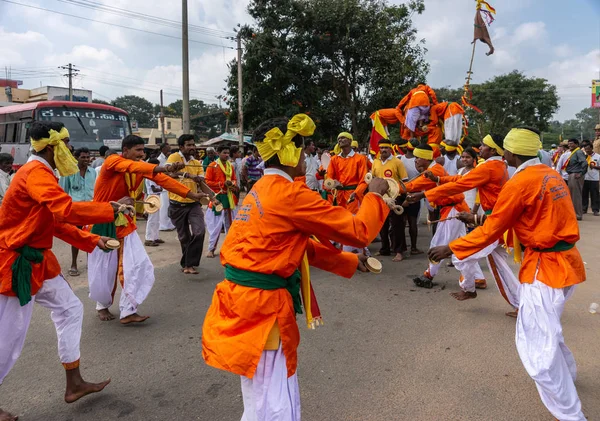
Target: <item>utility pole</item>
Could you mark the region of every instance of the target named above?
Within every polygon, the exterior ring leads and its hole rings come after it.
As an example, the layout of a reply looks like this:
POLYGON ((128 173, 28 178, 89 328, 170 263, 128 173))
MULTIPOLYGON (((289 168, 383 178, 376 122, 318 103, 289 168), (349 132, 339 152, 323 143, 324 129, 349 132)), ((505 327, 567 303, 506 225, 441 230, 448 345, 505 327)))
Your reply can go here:
POLYGON ((244 145, 243 115, 242 92, 242 57, 241 38, 241 34, 238 30, 237 39, 237 60, 238 70, 237 74, 238 80, 238 117, 239 139, 239 145, 242 149, 244 145))
POLYGON ((183 84, 183 134, 190 134, 190 120, 189 97, 189 62, 188 39, 188 17, 187 0, 182 0, 182 57, 183 79, 182 86, 183 84))
POLYGON ((66 66, 60 66, 59 68, 64 70, 68 70, 68 73, 63 75, 64 76, 68 77, 69 83, 69 91, 68 98, 69 96, 69 101, 73 101, 73 90, 72 81, 73 77, 78 75, 79 69, 74 68, 74 66, 70 63, 66 66))
POLYGON ((163 90, 160 90, 160 112, 161 132, 162 144, 164 145, 167 141, 166 142, 165 125, 164 118, 163 105, 164 107, 163 100, 163 90))

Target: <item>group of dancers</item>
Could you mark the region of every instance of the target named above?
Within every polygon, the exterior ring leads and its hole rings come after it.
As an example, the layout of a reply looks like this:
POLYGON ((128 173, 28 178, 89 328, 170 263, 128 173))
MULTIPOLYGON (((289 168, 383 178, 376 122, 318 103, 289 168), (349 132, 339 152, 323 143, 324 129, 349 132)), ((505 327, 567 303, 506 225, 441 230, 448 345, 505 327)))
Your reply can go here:
MULTIPOLYGON (((89 253, 88 267, 90 294, 103 320, 109 320, 117 282, 121 283, 120 323, 142 322, 148 317, 138 314, 138 308, 153 287, 155 271, 136 230, 135 212, 129 212, 143 179, 151 180, 191 207, 210 199, 210 219, 229 228, 219 254, 226 273, 216 289, 202 329, 202 354, 207 364, 241 376, 244 407, 243 421, 300 421, 300 397, 296 373, 300 335, 295 315, 303 313, 308 327, 313 328, 322 322, 317 298, 311 286, 309 265, 349 278, 358 270, 367 271, 365 250, 394 215, 390 211, 388 178, 396 179, 404 196, 396 205, 409 210, 424 199, 440 213, 428 255, 430 263, 424 274, 414 283, 429 288, 441 261, 450 257, 461 274, 458 300, 477 298, 476 289, 483 277, 477 261, 485 256, 502 296, 517 311, 517 349, 526 369, 535 382, 545 407, 559 420, 585 420, 574 384, 576 369, 573 357, 563 340, 560 315, 575 285, 586 280, 582 260, 575 245, 580 233, 565 181, 554 171, 541 163, 537 156, 541 146, 539 134, 531 128, 513 128, 505 137, 485 136, 479 154, 484 161, 465 175, 449 175, 436 160, 436 150, 425 143, 411 148, 417 173, 410 181, 406 170, 390 151, 395 146, 385 139, 380 142, 381 155, 371 164, 366 156, 353 152, 351 135, 343 132, 338 139, 339 151, 329 164, 326 177, 336 182, 326 199, 306 185, 305 138, 311 136, 317 127, 309 116, 300 113, 292 118, 274 118, 258 126, 252 139, 265 164, 264 174, 234 212, 237 197, 226 148, 219 151, 224 157, 208 166, 206 177, 188 171, 192 167, 184 152, 163 166, 142 162, 144 141, 136 136, 127 136, 122 142, 122 154, 108 156, 102 165, 93 202, 74 202, 59 186, 53 170, 64 176, 77 172, 77 165, 64 142, 69 133, 58 123, 35 122, 30 130, 33 155, 15 176, 0 209, 0 383, 11 370, 22 349, 35 301, 51 309, 58 336, 59 357, 67 373, 65 402, 73 402, 90 393, 101 391, 109 382, 86 383, 79 372, 79 352, 83 307, 65 280, 51 248, 55 236, 89 253), (463 193, 477 187, 482 214, 472 213, 463 193), (507 248, 522 262, 518 278, 507 264, 507 248), (514 177, 508 178, 507 164, 517 168, 514 177), (364 178, 370 167, 374 176, 368 185, 364 178), (119 239, 120 248, 109 247, 110 239, 119 239), (210 193, 202 188, 204 182, 213 187, 210 193), (477 227, 467 234, 466 225, 477 227)), ((195 261, 187 254, 196 234, 192 232, 182 244, 182 270, 194 269, 195 261)), ((15 420, 15 416, 0 409, 0 421, 15 420)))

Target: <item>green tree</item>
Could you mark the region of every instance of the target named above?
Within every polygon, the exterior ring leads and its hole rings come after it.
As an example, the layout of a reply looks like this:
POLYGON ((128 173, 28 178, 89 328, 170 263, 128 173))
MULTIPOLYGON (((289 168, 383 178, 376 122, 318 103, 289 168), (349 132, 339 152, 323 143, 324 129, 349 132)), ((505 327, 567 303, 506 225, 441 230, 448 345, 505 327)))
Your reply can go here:
MULTIPOLYGON (((225 113, 227 111, 214 104, 207 104, 200 100, 192 99, 190 102, 190 125, 197 135, 206 135, 210 137, 215 137, 216 135, 225 131, 227 117, 225 113)), ((183 112, 183 100, 177 100, 166 107, 173 113, 171 115, 182 116, 183 112)))
POLYGON ((157 120, 153 104, 147 100, 141 97, 133 95, 128 95, 126 96, 119 97, 112 101, 112 105, 128 112, 131 120, 134 120, 138 122, 139 127, 157 127, 157 120))
MULTIPOLYGON (((423 0, 412 0, 405 5, 391 6, 382 0, 349 0, 342 2, 332 2, 328 0, 252 0, 247 11, 256 20, 253 27, 241 27, 240 36, 245 40, 245 52, 243 60, 244 106, 245 127, 254 127, 269 118, 282 115, 290 116, 298 112, 309 112, 317 123, 319 135, 325 139, 333 139, 341 129, 352 130, 357 137, 365 140, 370 130, 369 116, 375 109, 395 106, 403 95, 426 76, 428 67, 424 60, 424 47, 417 41, 411 18, 413 13, 421 13, 424 9, 423 0)), ((230 75, 228 79, 228 95, 232 100, 232 120, 237 120, 237 62, 230 63, 230 75)))

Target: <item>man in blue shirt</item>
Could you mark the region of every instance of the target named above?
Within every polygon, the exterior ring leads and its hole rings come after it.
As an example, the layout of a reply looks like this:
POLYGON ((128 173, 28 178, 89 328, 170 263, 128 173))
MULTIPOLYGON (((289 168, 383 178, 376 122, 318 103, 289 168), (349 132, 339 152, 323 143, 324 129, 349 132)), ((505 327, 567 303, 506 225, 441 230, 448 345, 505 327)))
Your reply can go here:
MULTIPOLYGON (((80 148, 73 153, 78 162, 79 172, 70 176, 60 178, 59 183, 65 192, 72 198, 73 202, 92 201, 94 194, 94 189, 97 173, 90 165, 90 151, 86 148, 80 148)), ((76 247, 72 246, 72 263, 69 272, 69 276, 77 276, 80 274, 77 267, 77 259, 79 251, 76 247)))

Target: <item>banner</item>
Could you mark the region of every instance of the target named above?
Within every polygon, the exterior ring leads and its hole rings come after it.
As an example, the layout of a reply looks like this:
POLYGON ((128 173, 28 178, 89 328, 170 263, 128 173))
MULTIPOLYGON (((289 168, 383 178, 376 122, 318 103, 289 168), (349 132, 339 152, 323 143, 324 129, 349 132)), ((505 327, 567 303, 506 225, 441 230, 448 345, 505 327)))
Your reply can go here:
POLYGON ((592 83, 592 96, 591 107, 596 108, 600 108, 600 80, 593 80, 592 83))

